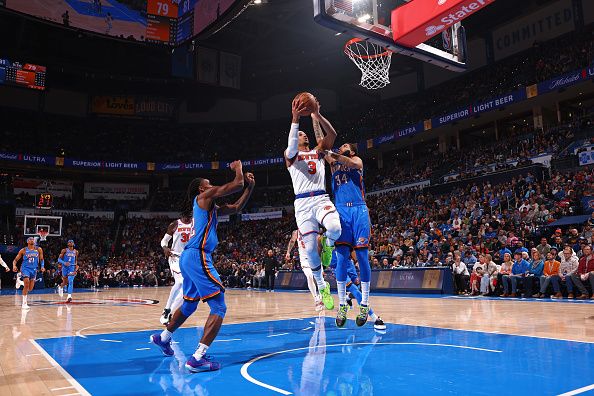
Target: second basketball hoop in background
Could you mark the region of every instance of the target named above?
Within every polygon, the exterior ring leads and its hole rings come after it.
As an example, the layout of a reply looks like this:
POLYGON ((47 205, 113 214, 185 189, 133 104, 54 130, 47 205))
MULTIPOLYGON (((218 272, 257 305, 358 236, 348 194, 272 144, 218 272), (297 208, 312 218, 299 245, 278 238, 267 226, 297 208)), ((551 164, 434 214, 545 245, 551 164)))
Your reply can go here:
POLYGON ((346 43, 344 49, 345 54, 352 60, 361 71, 362 75, 360 85, 368 89, 378 89, 383 88, 390 83, 389 77, 389 73, 391 62, 392 52, 381 46, 367 40, 363 40, 359 38, 353 38, 346 43))

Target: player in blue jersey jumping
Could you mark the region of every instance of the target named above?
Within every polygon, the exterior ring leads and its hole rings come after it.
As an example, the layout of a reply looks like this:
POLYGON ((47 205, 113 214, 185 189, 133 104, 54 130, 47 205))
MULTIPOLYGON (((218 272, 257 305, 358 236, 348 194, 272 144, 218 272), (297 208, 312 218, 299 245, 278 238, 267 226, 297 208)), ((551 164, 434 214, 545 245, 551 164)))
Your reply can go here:
POLYGON ((363 182, 363 162, 357 155, 356 144, 346 143, 339 147, 338 153, 328 150, 325 157, 331 167, 332 173, 332 184, 336 207, 340 217, 342 234, 335 243, 337 255, 336 277, 340 305, 336 319, 337 327, 345 326, 348 309, 346 302, 346 294, 347 272, 351 255, 351 249, 355 251, 361 274, 361 292, 360 311, 356 318, 356 326, 363 326, 367 321, 369 313, 369 295, 371 272, 368 253, 368 249, 371 231, 369 214, 365 199, 365 190, 363 182))
POLYGON ((205 353, 219 332, 226 313, 226 306, 224 296, 224 288, 219 275, 214 266, 212 254, 218 243, 217 230, 217 214, 230 215, 241 211, 249 199, 255 184, 254 176, 250 173, 243 174, 241 161, 236 161, 230 164, 230 169, 235 172, 234 180, 222 186, 213 186, 208 179, 196 178, 189 185, 183 213, 193 212, 194 231, 180 258, 180 267, 183 277, 183 304, 175 313, 163 333, 153 334, 150 339, 152 343, 158 346, 166 356, 171 356, 175 353, 171 347, 171 336, 195 311, 200 300, 209 304, 210 310, 198 348, 184 366, 191 372, 212 371, 220 369, 220 364, 210 359, 205 353), (247 186, 240 198, 233 204, 217 206, 215 200, 241 191, 244 186, 244 178, 247 186))
POLYGON ((69 304, 72 300, 72 296, 74 279, 78 270, 78 264, 77 260, 78 256, 78 250, 74 248, 74 240, 70 239, 67 243, 67 248, 63 248, 58 258, 58 262, 61 266, 62 284, 57 288, 61 298, 63 294, 63 289, 67 284, 67 290, 68 294, 67 301, 69 304))
POLYGON ((21 266, 21 274, 24 284, 22 295, 23 296, 22 303, 22 310, 28 310, 27 298, 29 291, 33 290, 36 278, 38 266, 41 265, 41 271, 45 272, 43 250, 35 245, 35 240, 32 236, 27 239, 27 246, 21 249, 13 261, 13 271, 17 273, 17 262, 22 258, 23 260, 21 266))

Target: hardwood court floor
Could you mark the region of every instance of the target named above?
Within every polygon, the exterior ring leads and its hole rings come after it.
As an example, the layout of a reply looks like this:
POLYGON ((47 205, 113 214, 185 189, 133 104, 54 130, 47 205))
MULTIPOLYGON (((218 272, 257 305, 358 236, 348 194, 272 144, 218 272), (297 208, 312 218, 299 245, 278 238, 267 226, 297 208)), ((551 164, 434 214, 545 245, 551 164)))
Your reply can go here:
MULTIPOLYGON (((74 293, 74 304, 65 305, 56 293, 29 295, 30 312, 22 312, 20 308, 20 293, 0 296, 0 395, 78 395, 82 390, 65 370, 49 356, 55 354, 44 350, 30 340, 59 337, 84 337, 96 334, 133 332, 160 329, 159 316, 169 292, 169 288, 102 289, 98 292, 74 293)), ((477 331, 488 333, 505 334, 594 343, 594 303, 551 302, 447 297, 432 298, 420 296, 373 296, 371 301, 373 308, 388 323, 434 328, 477 331)), ((225 324, 308 318, 316 316, 310 293, 283 292, 267 293, 243 290, 228 290, 226 294, 228 309, 225 324)), ((195 315, 184 327, 202 326, 209 308, 201 303, 195 315)), ((353 320, 355 313, 351 310, 348 317, 353 320)), ((336 312, 326 312, 326 316, 333 317, 336 312)))

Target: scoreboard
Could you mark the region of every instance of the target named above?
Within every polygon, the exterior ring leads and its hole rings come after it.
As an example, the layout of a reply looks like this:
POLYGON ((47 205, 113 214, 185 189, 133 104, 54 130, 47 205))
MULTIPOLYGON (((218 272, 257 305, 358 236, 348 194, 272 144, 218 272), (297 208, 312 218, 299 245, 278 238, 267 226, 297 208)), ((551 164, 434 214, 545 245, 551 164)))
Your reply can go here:
POLYGON ((6 59, 0 58, 0 85, 7 85, 20 86, 40 90, 44 90, 46 85, 46 67, 28 63, 22 64, 19 62, 13 62, 6 59))
POLYGON ((148 0, 147 5, 147 15, 146 36, 146 40, 150 42, 163 43, 167 43, 172 45, 176 45, 177 37, 178 9, 178 4, 179 0, 148 0))
POLYGON ((52 209, 53 199, 52 194, 48 193, 41 193, 43 194, 38 194, 36 197, 36 207, 39 209, 52 209))

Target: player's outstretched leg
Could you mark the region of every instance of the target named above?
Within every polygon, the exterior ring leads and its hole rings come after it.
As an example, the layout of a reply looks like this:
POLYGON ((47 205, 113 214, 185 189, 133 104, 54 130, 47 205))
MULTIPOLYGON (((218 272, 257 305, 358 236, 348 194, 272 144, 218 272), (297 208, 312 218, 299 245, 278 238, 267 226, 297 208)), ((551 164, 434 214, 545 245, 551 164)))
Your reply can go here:
POLYGON ((204 332, 197 349, 184 366, 190 371, 194 373, 206 371, 215 371, 220 369, 220 363, 212 360, 209 356, 206 356, 206 352, 218 334, 222 325, 227 309, 223 294, 220 293, 207 301, 210 308, 210 313, 204 327, 204 332))
POLYGON ((173 271, 174 283, 170 291, 169 297, 166 304, 160 319, 161 324, 167 325, 171 319, 173 311, 174 313, 181 305, 183 301, 182 289, 183 281, 182 275, 173 271))
POLYGON ((62 276, 61 283, 59 284, 58 289, 58 293, 60 297, 63 297, 63 291, 64 287, 66 287, 68 281, 67 276, 63 275, 62 276))
POLYGON ((330 292, 330 287, 329 283, 324 281, 323 275, 323 271, 320 256, 317 247, 317 233, 310 233, 302 237, 309 262, 311 266, 312 273, 318 287, 324 305, 327 310, 331 310, 334 309, 334 303, 333 298, 330 292))
POLYGON ((311 268, 307 267, 303 267, 302 270, 307 280, 308 287, 314 299, 315 309, 320 312, 323 308, 323 305, 321 301, 321 297, 318 292, 316 282, 313 275, 311 268))
POLYGON ((72 302, 72 297, 74 280, 75 276, 70 275, 67 279, 68 279, 68 288, 67 290, 68 294, 67 301, 68 303, 72 302))
POLYGON ((171 320, 167 326, 167 328, 160 333, 155 333, 150 336, 150 342, 159 347, 165 356, 173 356, 174 353, 171 347, 171 341, 173 333, 196 311, 199 300, 190 301, 188 300, 184 300, 181 306, 173 315, 171 320))
POLYGON ((364 247, 362 248, 355 248, 355 250, 361 274, 361 285, 362 299, 360 303, 360 312, 356 319, 357 326, 363 326, 367 321, 369 313, 369 295, 370 287, 371 269, 369 261, 368 247, 364 247))
POLYGON ((343 245, 337 245, 336 250, 337 259, 336 274, 337 285, 339 301, 339 307, 335 322, 338 327, 343 327, 346 323, 348 310, 348 306, 346 302, 346 293, 347 271, 347 266, 350 259, 350 247, 343 245))

